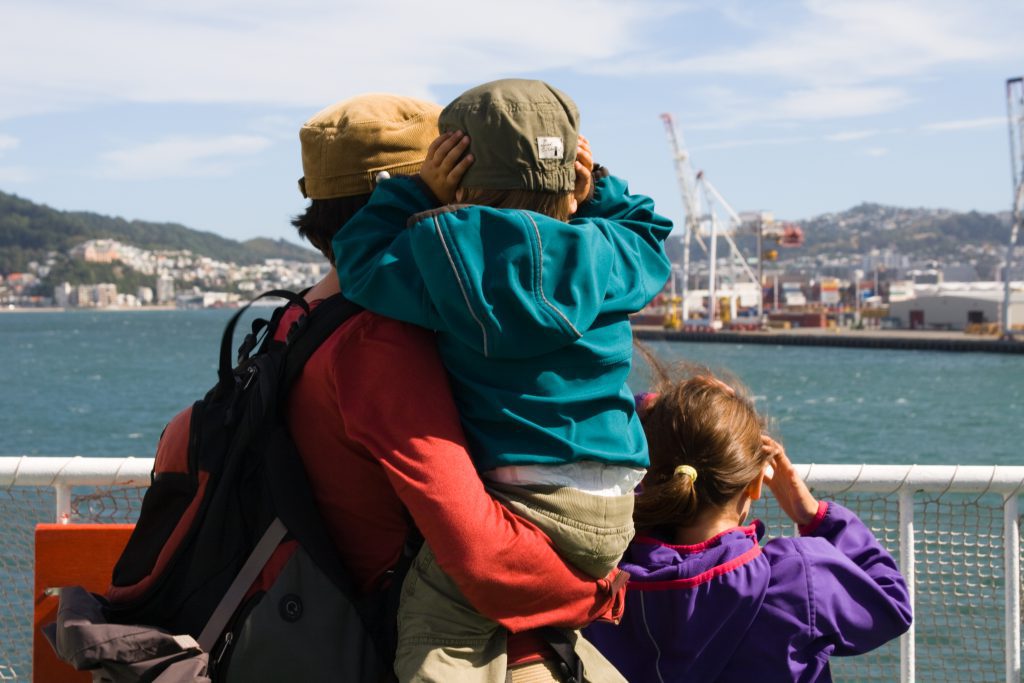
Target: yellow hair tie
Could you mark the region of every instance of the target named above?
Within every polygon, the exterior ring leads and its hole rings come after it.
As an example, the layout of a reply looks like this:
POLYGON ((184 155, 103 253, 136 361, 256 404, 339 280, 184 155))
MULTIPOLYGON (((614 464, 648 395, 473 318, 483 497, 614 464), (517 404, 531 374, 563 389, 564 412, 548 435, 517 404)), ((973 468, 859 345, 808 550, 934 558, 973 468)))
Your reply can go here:
POLYGON ((698 474, 695 468, 689 465, 680 465, 675 468, 674 473, 675 476, 687 476, 691 479, 692 483, 696 482, 698 474))

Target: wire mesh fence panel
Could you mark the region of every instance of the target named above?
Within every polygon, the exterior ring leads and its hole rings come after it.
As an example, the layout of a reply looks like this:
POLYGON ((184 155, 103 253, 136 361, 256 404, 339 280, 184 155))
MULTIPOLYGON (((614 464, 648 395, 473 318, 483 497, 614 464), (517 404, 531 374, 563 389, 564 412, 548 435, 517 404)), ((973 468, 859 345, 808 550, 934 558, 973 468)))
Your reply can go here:
POLYGON ((919 496, 915 504, 915 517, 918 521, 915 546, 916 564, 916 645, 918 650, 917 669, 919 679, 930 681, 1005 681, 1003 516, 1001 496, 947 495, 939 497, 919 496))
POLYGON ((36 524, 54 521, 55 498, 53 489, 48 487, 13 487, 0 490, 0 509, 2 513, 2 540, 0 556, 0 681, 31 681, 32 632, 34 580, 33 576, 34 532, 36 524))
MULTIPOLYGON (((55 496, 53 488, 17 486, 0 490, 0 516, 3 526, 0 530, 0 653, 0 681, 31 681, 32 636, 34 599, 34 533, 37 524, 54 522, 55 516, 55 496)), ((72 493, 70 523, 134 523, 137 519, 145 489, 133 487, 75 487, 72 493)))
POLYGON ((88 523, 135 524, 141 509, 142 499, 147 489, 140 487, 99 487, 95 488, 81 487, 73 490, 71 509, 71 523, 88 523))
MULTIPOLYGON (((933 682, 1005 681, 1003 512, 1001 495, 954 494, 932 495, 919 493, 915 500, 915 636, 917 680, 933 682)), ((828 497, 855 511, 899 563, 899 515, 897 495, 849 493, 828 497)), ((833 657, 832 668, 836 682, 899 681, 900 651, 898 639, 870 653, 854 657, 833 657)), ((752 512, 766 523, 766 537, 795 534, 793 525, 768 496, 752 512)))

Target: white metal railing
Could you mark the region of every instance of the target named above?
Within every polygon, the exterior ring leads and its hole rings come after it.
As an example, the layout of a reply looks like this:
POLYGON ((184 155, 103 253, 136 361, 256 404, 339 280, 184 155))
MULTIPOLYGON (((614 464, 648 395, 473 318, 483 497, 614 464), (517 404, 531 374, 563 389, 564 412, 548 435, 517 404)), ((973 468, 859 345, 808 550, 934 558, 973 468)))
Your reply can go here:
MULTIPOLYGON (((1019 517, 1018 497, 1024 487, 1024 466, 804 465, 795 466, 816 495, 834 496, 850 493, 867 493, 898 497, 899 566, 906 577, 912 601, 915 597, 915 493, 948 494, 997 494, 1002 497, 1004 634, 1005 642, 1005 681, 1015 683, 1021 681, 1021 593, 1019 517)), ((50 487, 55 493, 54 520, 68 522, 72 512, 72 487, 148 487, 153 460, 149 458, 88 458, 76 457, 0 457, 0 491, 17 487, 50 487)), ((911 626, 900 642, 900 680, 909 683, 915 680, 917 665, 915 653, 915 627, 911 626)))
POLYGON ((54 489, 56 503, 54 520, 59 523, 66 523, 70 520, 72 487, 80 486, 101 487, 148 487, 154 460, 150 458, 136 458, 84 457, 80 456, 40 457, 21 456, 17 457, 0 457, 0 488, 23 487, 49 487, 54 489))

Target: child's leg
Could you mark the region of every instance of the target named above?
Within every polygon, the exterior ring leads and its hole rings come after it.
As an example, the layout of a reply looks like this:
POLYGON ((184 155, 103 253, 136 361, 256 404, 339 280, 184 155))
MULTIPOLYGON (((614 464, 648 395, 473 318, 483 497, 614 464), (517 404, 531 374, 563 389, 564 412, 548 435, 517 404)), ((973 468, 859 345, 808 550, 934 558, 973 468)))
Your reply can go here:
POLYGON ((632 519, 634 494, 610 496, 595 495, 568 487, 532 485, 512 485, 491 481, 485 481, 488 490, 512 511, 535 524, 548 535, 564 558, 585 573, 596 578, 603 578, 618 564, 634 534, 632 519))
POLYGON ((504 683, 507 663, 505 630, 476 612, 447 575, 440 569, 429 546, 425 543, 409 570, 403 585, 398 616, 398 642, 394 670, 400 683, 504 683))

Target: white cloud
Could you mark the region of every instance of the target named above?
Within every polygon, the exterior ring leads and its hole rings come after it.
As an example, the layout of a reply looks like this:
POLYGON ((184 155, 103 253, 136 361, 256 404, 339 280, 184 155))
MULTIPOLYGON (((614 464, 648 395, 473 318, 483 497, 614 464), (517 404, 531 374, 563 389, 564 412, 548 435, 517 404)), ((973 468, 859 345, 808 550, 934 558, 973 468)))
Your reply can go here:
POLYGON ((963 120, 957 120, 931 123, 922 126, 922 130, 929 132, 944 132, 983 128, 1002 126, 1007 126, 1007 121, 1006 117, 984 117, 975 119, 963 120))
POLYGON ((252 156, 266 149, 272 142, 267 138, 251 135, 232 135, 217 138, 171 137, 157 141, 107 152, 100 156, 100 171, 103 176, 133 180, 150 180, 158 178, 216 176, 227 175, 239 165, 244 157, 252 156))
POLYGON ((912 101, 912 97, 901 88, 891 87, 825 86, 787 92, 767 109, 767 113, 776 119, 796 120, 837 119, 854 118, 883 113, 903 106, 912 101))
POLYGON ((187 0, 138 3, 125 0, 79 3, 39 0, 30 3, 0 0, 0 95, 20 94, 0 105, 0 115, 6 117, 81 104, 123 102, 254 103, 311 107, 361 92, 386 90, 427 97, 437 84, 470 82, 546 69, 567 68, 634 50, 651 18, 681 11, 677 3, 625 3, 614 0, 594 0, 583 5, 563 0, 519 0, 513 12, 492 3, 456 0, 442 6, 413 0, 392 0, 385 4, 302 0, 284 5, 266 0, 187 0), (25 27, 45 27, 45 41, 39 31, 25 27))
POLYGON ((802 136, 763 138, 740 139, 730 140, 702 145, 693 149, 697 151, 721 149, 731 149, 755 146, 779 146, 792 145, 804 143, 811 141, 811 138, 802 136))
POLYGON ((844 131, 837 133, 826 135, 824 139, 834 142, 843 142, 860 140, 865 139, 879 135, 880 131, 876 129, 869 129, 867 130, 858 130, 844 131))
POLYGON ((879 157, 887 155, 889 151, 887 148, 881 147, 871 147, 863 150, 863 154, 867 156, 874 157, 879 157))
MULTIPOLYGON (((781 13, 775 4, 766 5, 765 21, 756 28, 761 37, 739 47, 679 59, 654 62, 646 55, 603 68, 627 72, 639 68, 668 73, 695 73, 779 77, 793 82, 823 85, 861 83, 881 78, 918 75, 936 67, 951 64, 1021 56, 1024 52, 1014 39, 1016 20, 1024 19, 1023 8, 1008 8, 1005 3, 987 2, 962 3, 955 0, 803 0, 803 14, 781 13)), ((724 14, 735 22, 735 7, 724 14)), ((744 17, 743 28, 749 29, 750 20, 744 17)))
POLYGON ((19 139, 9 135, 0 134, 0 155, 7 151, 16 148, 19 143, 19 139))
POLYGON ((1024 58, 1024 45, 1016 34, 1024 19, 1024 6, 992 0, 977 0, 968 4, 958 0, 803 0, 796 9, 780 10, 778 3, 718 3, 712 7, 736 29, 734 43, 702 53, 683 56, 643 52, 592 66, 599 73, 625 75, 637 73, 725 79, 752 79, 771 85, 778 95, 755 94, 741 107, 737 107, 737 92, 722 90, 704 100, 709 110, 707 127, 731 127, 755 122, 804 121, 870 116, 895 111, 916 100, 911 89, 948 67, 1024 58))
POLYGON ((707 119, 687 125, 687 129, 726 129, 759 124, 795 127, 811 121, 852 119, 885 113, 915 101, 911 95, 899 87, 851 86, 815 86, 809 88, 785 90, 776 98, 766 101, 731 93, 718 93, 719 100, 711 102, 712 113, 706 114, 707 119))

